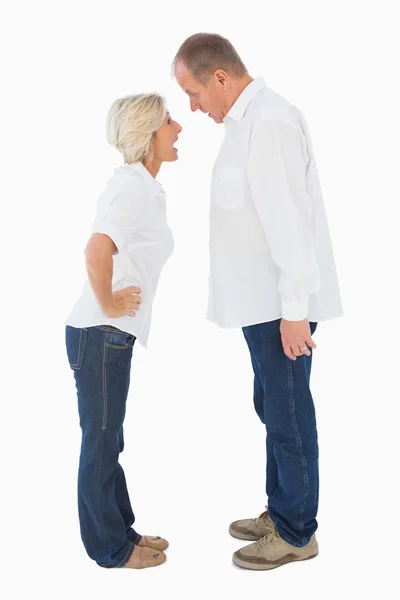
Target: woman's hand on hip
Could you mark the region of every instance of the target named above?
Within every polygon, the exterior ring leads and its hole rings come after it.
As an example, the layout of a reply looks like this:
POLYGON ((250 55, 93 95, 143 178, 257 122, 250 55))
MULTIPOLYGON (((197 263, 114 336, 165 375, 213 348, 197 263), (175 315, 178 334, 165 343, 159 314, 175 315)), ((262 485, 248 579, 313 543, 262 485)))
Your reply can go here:
POLYGON ((140 305, 142 302, 141 293, 141 289, 134 286, 131 286, 117 291, 113 292, 113 305, 103 312, 109 317, 114 318, 125 316, 136 317, 136 312, 140 309, 140 305))

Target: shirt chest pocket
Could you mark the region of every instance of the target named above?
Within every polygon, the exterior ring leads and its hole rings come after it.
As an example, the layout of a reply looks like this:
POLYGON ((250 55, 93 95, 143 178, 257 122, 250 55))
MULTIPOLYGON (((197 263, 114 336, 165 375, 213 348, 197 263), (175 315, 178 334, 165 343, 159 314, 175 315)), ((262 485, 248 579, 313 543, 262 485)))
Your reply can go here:
POLYGON ((218 206, 226 210, 236 210, 242 207, 245 201, 245 175, 243 170, 237 167, 221 166, 215 172, 213 180, 213 185, 212 194, 214 203, 218 206))

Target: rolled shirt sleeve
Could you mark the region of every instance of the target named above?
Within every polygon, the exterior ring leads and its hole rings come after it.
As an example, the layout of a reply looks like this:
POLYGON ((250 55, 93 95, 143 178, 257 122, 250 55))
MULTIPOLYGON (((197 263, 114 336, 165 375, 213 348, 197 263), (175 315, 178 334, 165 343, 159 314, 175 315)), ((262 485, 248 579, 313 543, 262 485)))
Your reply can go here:
POLYGON ((278 288, 281 298, 282 318, 295 321, 307 318, 309 298, 310 294, 319 290, 319 275, 312 229, 313 212, 310 198, 306 192, 307 152, 299 130, 290 124, 276 119, 268 119, 258 124, 255 128, 250 146, 248 165, 248 179, 252 197, 263 228, 273 261, 279 270, 278 288))
POLYGON ((92 228, 92 233, 99 233, 104 234, 111 238, 117 248, 117 253, 134 238, 135 234, 140 227, 142 210, 145 210, 145 203, 146 195, 143 190, 137 190, 137 184, 118 191, 107 210, 102 210, 100 206, 92 228))

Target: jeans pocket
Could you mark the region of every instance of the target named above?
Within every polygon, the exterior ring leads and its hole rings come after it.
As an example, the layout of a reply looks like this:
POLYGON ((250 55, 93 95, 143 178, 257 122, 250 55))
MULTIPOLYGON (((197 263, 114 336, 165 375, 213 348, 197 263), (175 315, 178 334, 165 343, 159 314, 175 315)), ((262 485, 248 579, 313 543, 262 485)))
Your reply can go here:
POLYGON ((88 330, 84 328, 77 328, 66 325, 66 346, 68 358, 71 369, 76 370, 80 370, 82 366, 87 339, 88 330))
POLYGON ((110 347, 123 350, 132 347, 135 340, 135 336, 111 326, 104 326, 100 328, 105 332, 105 336, 104 340, 107 347, 110 347))

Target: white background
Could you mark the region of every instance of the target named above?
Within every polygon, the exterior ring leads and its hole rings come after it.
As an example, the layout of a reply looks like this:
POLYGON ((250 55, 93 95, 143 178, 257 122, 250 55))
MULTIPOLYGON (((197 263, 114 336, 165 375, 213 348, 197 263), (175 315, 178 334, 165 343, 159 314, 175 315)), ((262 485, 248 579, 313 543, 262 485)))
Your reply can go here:
POLYGON ((399 102, 395 2, 311 1, 188 2, 80 1, 14 2, 2 10, 1 178, 2 309, 1 530, 2 569, 8 576, 7 598, 215 598, 278 597, 282 599, 349 598, 378 593, 387 598, 395 598, 399 523, 398 466, 399 341, 398 304, 399 102), (313 141, 329 219, 345 312, 343 319, 319 325, 312 381, 319 426, 321 480, 318 559, 268 572, 248 572, 232 566, 231 554, 243 544, 227 535, 230 521, 262 513, 264 502, 264 431, 252 407, 252 374, 247 348, 240 331, 223 331, 205 321, 208 265, 208 210, 210 173, 224 130, 201 113, 190 114, 188 99, 170 76, 170 63, 182 40, 198 31, 217 32, 231 39, 253 77, 263 75, 267 84, 304 111, 313 141), (89 236, 97 198, 120 158, 105 140, 104 121, 111 102, 123 94, 157 91, 166 96, 171 115, 183 125, 177 163, 164 165, 158 177, 167 191, 169 220, 175 236, 175 252, 163 272, 156 301, 149 350, 135 347, 125 432, 126 449, 121 456, 140 533, 166 536, 170 542, 167 562, 159 568, 140 571, 101 569, 87 557, 80 539, 76 502, 76 479, 80 440, 74 382, 65 355, 63 323, 85 280, 83 249, 89 236))

